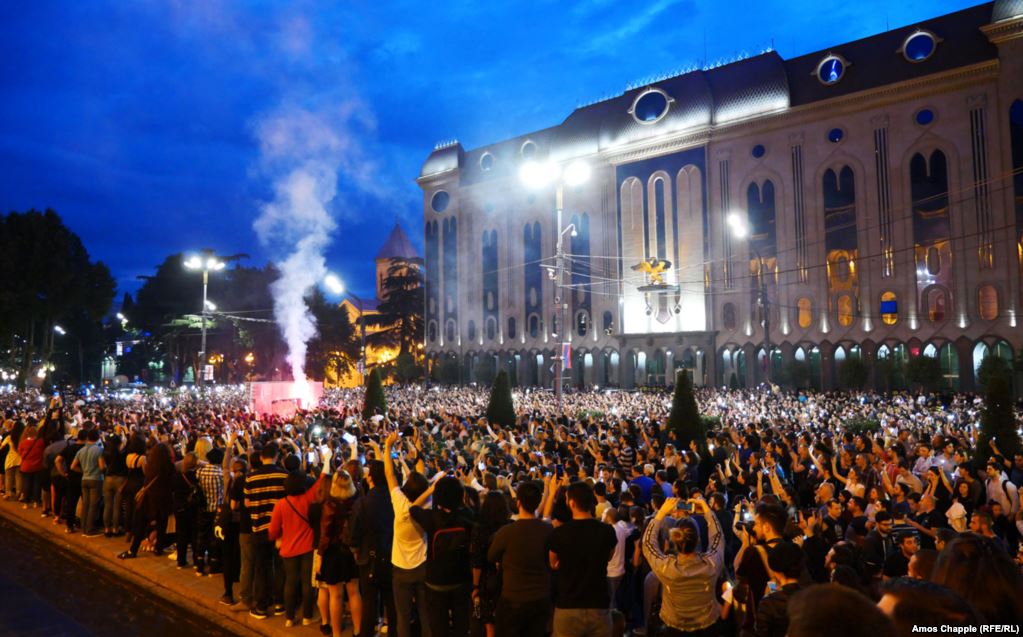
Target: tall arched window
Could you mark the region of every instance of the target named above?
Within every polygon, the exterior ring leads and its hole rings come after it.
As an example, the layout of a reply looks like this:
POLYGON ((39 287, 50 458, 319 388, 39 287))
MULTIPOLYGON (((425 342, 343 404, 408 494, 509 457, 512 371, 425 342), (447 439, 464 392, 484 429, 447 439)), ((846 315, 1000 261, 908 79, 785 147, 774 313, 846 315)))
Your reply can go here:
POLYGON ((1012 156, 1014 192, 1015 196, 1015 220, 1016 224, 1015 233, 1016 240, 1019 246, 1019 257, 1023 261, 1023 100, 1016 99, 1010 107, 1010 139, 1012 156))
POLYGON ((997 290, 993 285, 987 284, 981 286, 978 291, 978 307, 980 318, 984 320, 994 320, 998 318, 999 311, 998 296, 997 290))
POLYGON ((885 291, 880 298, 880 314, 882 321, 885 325, 895 325, 898 320, 898 315, 897 298, 895 293, 891 291, 885 291))
MULTIPOLYGON (((937 283, 947 286, 951 286, 952 254, 950 239, 951 228, 950 224, 949 169, 947 158, 941 150, 935 150, 926 156, 922 153, 915 154, 910 161, 910 178, 913 220, 913 234, 917 288, 922 305, 931 307, 930 300, 922 298, 929 287, 937 283)), ((945 305, 949 300, 946 291, 941 310, 943 316, 945 305)))
MULTIPOLYGON (((748 216, 750 229, 750 235, 749 239, 766 263, 768 270, 773 270, 776 253, 776 225, 775 188, 771 180, 765 180, 761 186, 755 183, 749 185, 747 193, 748 216)), ((751 271, 759 271, 759 265, 751 254, 751 271)))
POLYGON ((800 328, 809 328, 812 324, 813 319, 812 304, 811 299, 804 297, 798 299, 797 303, 798 313, 798 324, 800 328))
POLYGON ((734 331, 736 328, 736 313, 734 304, 730 303, 724 303, 722 310, 723 325, 725 330, 734 331))
POLYGON ((940 322, 945 320, 947 303, 947 293, 943 288, 935 286, 927 290, 926 299, 927 303, 926 306, 929 319, 933 322, 940 322))
POLYGON ((838 172, 829 168, 823 175, 822 184, 824 211, 825 245, 829 286, 832 292, 840 290, 855 290, 855 262, 858 257, 855 181, 853 170, 848 166, 844 166, 838 172))
POLYGON ((847 295, 843 295, 838 298, 837 304, 838 312, 838 321, 841 326, 846 327, 850 326, 853 322, 854 310, 854 303, 851 296, 847 295))
POLYGON ((467 336, 469 341, 474 341, 476 337, 476 325, 474 320, 469 320, 467 324, 467 336))
POLYGON ((516 321, 515 317, 509 317, 507 320, 507 339, 516 339, 516 321))

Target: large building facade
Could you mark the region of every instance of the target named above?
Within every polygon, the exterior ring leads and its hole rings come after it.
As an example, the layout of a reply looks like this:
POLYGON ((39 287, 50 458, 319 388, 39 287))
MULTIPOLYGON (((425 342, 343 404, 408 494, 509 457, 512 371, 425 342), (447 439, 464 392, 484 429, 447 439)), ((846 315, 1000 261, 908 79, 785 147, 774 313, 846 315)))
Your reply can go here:
POLYGON ((427 357, 432 366, 456 360, 462 382, 472 381, 482 361, 509 372, 517 385, 550 385, 562 341, 571 342, 571 381, 575 386, 630 387, 671 383, 675 368, 690 368, 697 384, 755 384, 782 375, 789 361, 805 361, 815 387, 834 388, 843 359, 904 361, 921 354, 939 359, 949 387, 966 390, 976 387, 976 367, 986 354, 1011 359, 1023 344, 1020 316, 1023 261, 1023 0, 1000 0, 786 61, 774 52, 665 79, 573 111, 562 124, 468 151, 455 142, 437 147, 424 164, 418 181, 424 193, 427 357), (585 185, 564 187, 562 227, 558 228, 555 185, 532 191, 519 178, 524 163, 561 166, 586 161, 592 172, 585 185), (660 285, 635 265, 652 258, 670 263, 660 285), (554 270, 558 235, 564 236, 565 274, 560 286, 554 270), (558 302, 564 302, 565 328, 560 327, 558 302))

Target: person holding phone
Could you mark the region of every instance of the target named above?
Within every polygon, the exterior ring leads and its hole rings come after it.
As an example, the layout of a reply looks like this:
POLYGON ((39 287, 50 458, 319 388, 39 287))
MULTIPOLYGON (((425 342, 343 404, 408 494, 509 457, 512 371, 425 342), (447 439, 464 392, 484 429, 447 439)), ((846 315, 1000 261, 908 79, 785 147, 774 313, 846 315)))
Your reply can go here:
POLYGON ((678 498, 667 498, 645 530, 642 541, 643 554, 655 575, 662 585, 662 600, 660 618, 665 626, 665 635, 678 636, 710 637, 718 635, 717 624, 721 614, 721 607, 715 596, 715 588, 723 567, 724 545, 721 528, 716 516, 701 496, 683 502, 678 498), (693 515, 703 515, 707 523, 708 533, 707 551, 699 552, 699 530, 692 520, 684 520, 670 532, 670 538, 678 554, 670 556, 662 550, 657 539, 664 519, 670 516, 679 517, 688 507, 693 515))

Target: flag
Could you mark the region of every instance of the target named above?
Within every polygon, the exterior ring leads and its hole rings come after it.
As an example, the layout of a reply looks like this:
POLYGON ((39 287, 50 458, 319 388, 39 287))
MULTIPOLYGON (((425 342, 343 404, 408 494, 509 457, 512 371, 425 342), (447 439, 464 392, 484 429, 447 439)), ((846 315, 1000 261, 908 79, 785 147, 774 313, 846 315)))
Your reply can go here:
POLYGON ((562 344, 562 351, 561 355, 562 359, 562 369, 571 369, 571 344, 566 342, 562 344))

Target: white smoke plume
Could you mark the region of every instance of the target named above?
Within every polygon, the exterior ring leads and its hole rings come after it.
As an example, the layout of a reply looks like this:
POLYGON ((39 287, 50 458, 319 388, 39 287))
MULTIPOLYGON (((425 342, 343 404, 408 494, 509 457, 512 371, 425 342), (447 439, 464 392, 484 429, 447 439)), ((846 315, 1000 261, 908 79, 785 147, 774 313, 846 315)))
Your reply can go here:
POLYGON ((262 170, 274 180, 274 199, 264 205, 253 226, 260 240, 279 260, 280 278, 270 286, 274 302, 274 316, 288 348, 287 360, 295 382, 304 385, 307 342, 317 334, 315 322, 303 298, 326 274, 325 253, 337 224, 328 209, 337 192, 337 174, 345 162, 349 146, 342 134, 345 110, 319 113, 300 107, 286 106, 261 121, 256 128, 261 150, 262 170))

